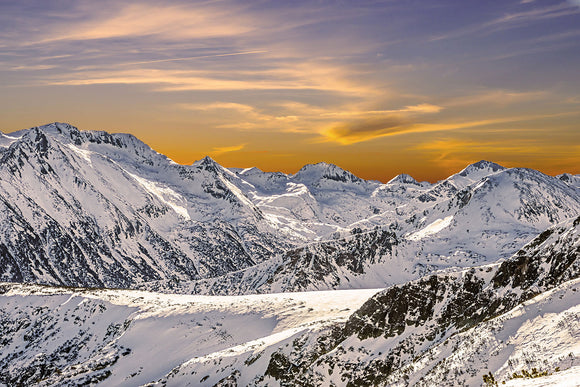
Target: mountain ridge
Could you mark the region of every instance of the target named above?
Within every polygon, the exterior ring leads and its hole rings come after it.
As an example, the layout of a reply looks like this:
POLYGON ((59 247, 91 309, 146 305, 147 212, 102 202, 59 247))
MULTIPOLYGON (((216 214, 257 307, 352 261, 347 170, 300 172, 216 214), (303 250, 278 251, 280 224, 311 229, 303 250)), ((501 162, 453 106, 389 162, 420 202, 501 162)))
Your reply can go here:
POLYGON ((580 188, 577 175, 564 174, 553 177, 528 168, 506 168, 483 159, 432 185, 402 173, 386 183, 364 180, 331 163, 308 164, 295 174, 264 172, 257 168, 225 168, 208 156, 189 165, 177 164, 132 135, 80 130, 68 124, 56 123, 0 136, 0 385, 86 385, 315 386, 410 386, 503 384, 522 387, 534 378, 544 386, 577 380, 580 370, 577 365, 580 310, 580 188))
MULTIPOLYGON (((0 235, 0 278, 70 286, 146 287, 151 289, 173 291, 192 281, 214 281, 229 275, 239 279, 235 273, 253 272, 268 283, 288 283, 287 279, 270 277, 274 268, 290 275, 305 257, 295 260, 286 253, 300 250, 307 254, 312 243, 327 247, 350 235, 381 229, 403 243, 396 246, 393 254, 405 257, 420 256, 419 261, 403 260, 400 264, 416 276, 434 270, 494 261, 511 255, 525 242, 548 227, 575 215, 580 209, 579 189, 559 177, 551 177, 532 170, 507 168, 482 160, 436 184, 419 183, 408 175, 399 175, 386 184, 361 179, 335 165, 326 163, 309 164, 293 175, 249 169, 227 169, 208 156, 188 166, 175 163, 130 134, 111 134, 101 131, 81 131, 69 124, 53 123, 8 135, 11 144, 0 148, 0 216, 5 225, 0 235), (479 233, 486 238, 477 245, 454 230, 465 230, 479 233)), ((317 285, 306 271, 300 288, 284 286, 280 290, 328 289, 363 283, 373 271, 388 277, 389 257, 361 257, 357 264, 340 258, 337 262, 323 257, 316 277, 323 281, 317 285), (319 277, 325 272, 334 279, 319 277)), ((376 275, 372 286, 385 286, 391 282, 381 282, 376 275)), ((241 283, 247 292, 259 290, 241 283)))

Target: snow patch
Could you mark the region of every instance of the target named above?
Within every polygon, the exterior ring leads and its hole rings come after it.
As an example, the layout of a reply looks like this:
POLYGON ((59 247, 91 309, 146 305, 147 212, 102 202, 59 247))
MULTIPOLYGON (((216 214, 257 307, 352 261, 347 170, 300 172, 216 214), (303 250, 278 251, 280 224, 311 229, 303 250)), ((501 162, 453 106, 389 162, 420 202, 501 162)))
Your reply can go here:
POLYGON ((453 218, 452 215, 442 219, 438 219, 428 225, 424 228, 418 231, 407 236, 407 239, 416 241, 424 238, 430 236, 439 232, 450 225, 453 218))
POLYGON ((76 154, 88 162, 91 167, 92 165, 91 156, 92 152, 88 150, 82 149, 72 144, 66 144, 66 146, 76 154))
POLYGON ((149 192, 174 210, 177 214, 181 216, 187 220, 191 220, 188 212, 186 208, 177 203, 185 203, 186 201, 182 196, 174 191, 168 187, 162 187, 157 184, 136 175, 129 172, 125 172, 128 174, 140 184, 144 188, 149 192))

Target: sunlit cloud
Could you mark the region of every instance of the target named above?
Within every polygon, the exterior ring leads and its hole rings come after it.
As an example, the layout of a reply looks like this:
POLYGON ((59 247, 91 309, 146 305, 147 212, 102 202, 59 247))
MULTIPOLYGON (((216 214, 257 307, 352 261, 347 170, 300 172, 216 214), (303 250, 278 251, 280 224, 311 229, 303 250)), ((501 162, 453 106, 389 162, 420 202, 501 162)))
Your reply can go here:
POLYGON ((237 103, 227 102, 212 102, 214 103, 200 104, 181 104, 178 106, 185 109, 205 111, 225 109, 226 110, 232 110, 244 113, 254 112, 255 108, 249 105, 237 103))
POLYGON ((174 58, 154 60, 133 62, 121 63, 121 66, 146 64, 161 63, 171 62, 186 61, 194 59, 217 58, 221 57, 234 56, 256 54, 263 53, 267 53, 267 50, 251 50, 253 51, 238 52, 226 53, 207 55, 202 55, 194 56, 179 58, 174 58))
POLYGON ((542 119, 567 116, 580 114, 577 111, 558 114, 534 115, 508 117, 450 123, 427 123, 414 121, 409 117, 404 117, 395 115, 373 120, 365 120, 346 123, 340 123, 331 125, 320 132, 321 136, 320 141, 328 141, 335 142, 345 145, 349 145, 361 142, 368 141, 383 137, 390 136, 414 133, 420 133, 454 131, 458 130, 520 122, 527 122, 542 119))
POLYGON ((52 69, 58 67, 54 65, 22 65, 20 66, 16 66, 11 68, 10 70, 17 71, 36 71, 52 69))
POLYGON ((474 94, 457 97, 448 100, 444 103, 448 107, 456 107, 486 105, 501 105, 505 106, 525 102, 544 99, 550 97, 551 93, 545 90, 535 91, 529 91, 523 92, 510 90, 497 89, 493 90, 489 90, 474 94))
POLYGON ((221 124, 216 127, 221 129, 233 129, 245 131, 270 131, 272 130, 283 131, 288 128, 287 124, 292 124, 304 117, 292 115, 279 115, 263 112, 252 106, 244 104, 228 102, 216 102, 207 104, 179 104, 178 108, 204 112, 210 112, 221 111, 225 113, 232 112, 242 117, 233 123, 221 124))
POLYGON ((365 95, 376 93, 371 86, 349 81, 347 77, 343 77, 344 69, 310 63, 291 67, 282 65, 274 69, 253 69, 232 70, 228 72, 207 70, 181 70, 154 68, 117 69, 102 71, 83 71, 59 74, 42 82, 46 85, 73 86, 82 86, 108 84, 141 85, 151 85, 155 90, 162 91, 222 90, 315 90, 339 93, 365 95))
POLYGON ((367 111, 363 110, 357 111, 347 111, 329 112, 321 114, 321 116, 332 117, 352 117, 375 116, 380 116, 389 114, 406 113, 437 113, 441 111, 444 107, 430 104, 425 103, 417 105, 405 106, 404 108, 393 110, 371 110, 367 111))
POLYGON ((244 149, 247 144, 245 142, 244 144, 234 145, 235 146, 216 147, 210 152, 214 155, 220 155, 226 153, 235 152, 244 149))
POLYGON ((174 39, 203 38, 234 36, 249 32, 254 28, 251 23, 244 23, 242 17, 230 17, 235 15, 235 9, 200 6, 172 5, 157 5, 143 3, 118 6, 112 6, 104 12, 98 8, 91 11, 96 15, 88 20, 70 23, 65 29, 60 26, 52 31, 49 35, 35 43, 43 43, 67 40, 87 40, 145 36, 155 36, 174 39))

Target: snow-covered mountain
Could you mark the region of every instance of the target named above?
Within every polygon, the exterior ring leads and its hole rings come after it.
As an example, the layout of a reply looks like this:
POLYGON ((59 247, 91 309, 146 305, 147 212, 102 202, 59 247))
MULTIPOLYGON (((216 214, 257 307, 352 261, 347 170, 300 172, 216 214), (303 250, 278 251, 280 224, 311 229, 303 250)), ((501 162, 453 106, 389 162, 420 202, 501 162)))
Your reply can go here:
MULTIPOLYGON (((215 376, 213 380, 229 377, 242 385, 337 385, 360 386, 379 385, 422 386, 445 385, 481 385, 490 372, 498 382, 514 379, 514 374, 524 377, 526 371, 530 374, 553 374, 566 369, 568 382, 577 381, 580 331, 578 323, 580 312, 577 293, 580 289, 580 217, 545 231, 512 257, 502 262, 452 273, 432 275, 401 285, 390 287, 372 297, 348 318, 344 325, 339 324, 320 331, 297 334, 268 349, 246 352, 241 359, 236 356, 223 358, 220 366, 225 372, 215 376), (255 366, 251 360, 268 356, 268 361, 255 366)), ((203 358, 180 366, 163 380, 178 385, 188 380, 189 375, 201 375, 213 369, 210 358, 203 358)))
POLYGON ((179 165, 131 135, 79 130, 67 124, 55 123, 0 136, 0 385, 120 385, 273 386, 462 385, 529 385, 536 376, 546 385, 571 385, 580 377, 579 284, 580 264, 580 181, 578 175, 564 174, 552 177, 530 169, 505 167, 482 160, 437 183, 419 182, 404 173, 385 183, 363 180, 333 164, 308 164, 295 174, 264 172, 256 168, 224 168, 208 156, 190 165, 179 165))
MULTIPOLYGON (((406 282, 434 272, 459 270, 507 258, 540 233, 552 225, 579 215, 580 205, 578 191, 556 179, 530 169, 506 169, 493 164, 480 162, 427 190, 432 192, 442 186, 455 187, 453 191, 431 202, 430 206, 407 213, 401 211, 401 221, 389 219, 382 226, 369 230, 354 228, 348 235, 292 249, 272 259, 245 269, 213 278, 184 283, 172 290, 186 293, 223 295, 335 289, 378 288, 406 282)), ((167 283, 149 283, 143 288, 153 290, 172 289, 167 283)), ((406 198, 408 205, 419 207, 420 199, 406 198)), ((389 182, 383 192, 393 185, 389 182)), ((405 184, 425 186, 411 182, 405 184)))
MULTIPOLYGON (((368 273, 372 277, 398 277, 401 273, 384 271, 395 255, 409 273, 394 281, 374 281, 373 285, 380 286, 418 277, 428 271, 454 267, 465 267, 508 257, 539 232, 554 224, 576 216, 580 210, 580 190, 565 177, 550 177, 533 170, 504 168, 496 164, 481 161, 436 184, 419 183, 407 175, 397 176, 386 184, 361 179, 335 165, 324 163, 305 166, 294 175, 264 172, 257 169, 226 169, 207 157, 189 166, 177 164, 152 149, 131 135, 79 130, 67 124, 55 123, 0 136, 0 279, 5 281, 32 282, 57 285, 130 288, 138 285, 163 290, 192 288, 179 285, 248 272, 253 279, 276 268, 276 278, 266 279, 274 284, 293 282, 291 277, 280 277, 293 271, 292 265, 305 263, 294 258, 313 249, 349 244, 353 233, 371 234, 376 229, 392 232, 398 246, 382 256, 362 256, 356 264, 343 257, 321 270, 332 276, 315 283, 309 278, 299 281, 300 285, 276 285, 265 291, 357 287, 366 277, 353 282, 353 275, 368 273)), ((243 291, 261 291, 255 287, 242 284, 243 291)))
POLYGON ((485 376, 517 386, 518 376, 543 374, 556 383, 577 380, 578 372, 580 308, 578 302, 580 263, 580 222, 580 217, 547 230, 512 257, 502 262, 452 273, 432 275, 380 291, 376 289, 222 297, 159 294, 130 290, 97 290, 45 287, 36 285, 4 284, 0 285, 0 382, 9 385, 77 385, 98 383, 102 385, 231 386, 301 385, 305 386, 432 385, 481 385, 485 376))
POLYGON ((248 267, 266 259, 292 245, 278 235, 268 222, 263 222, 263 213, 230 181, 235 175, 208 158, 190 166, 178 165, 130 135, 80 131, 66 124, 52 124, 18 133, 0 153, 0 276, 4 280, 84 286, 128 287, 137 283, 161 279, 188 280, 213 276, 248 267))

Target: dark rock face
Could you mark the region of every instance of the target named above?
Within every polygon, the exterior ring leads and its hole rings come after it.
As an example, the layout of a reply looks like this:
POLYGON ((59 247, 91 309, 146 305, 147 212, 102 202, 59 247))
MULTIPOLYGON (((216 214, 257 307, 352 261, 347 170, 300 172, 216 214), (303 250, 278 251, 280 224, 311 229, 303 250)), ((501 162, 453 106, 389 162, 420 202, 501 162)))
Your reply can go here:
POLYGON ((322 280, 335 274, 337 268, 345 268, 354 273, 363 273, 364 264, 371 263, 380 257, 390 254, 394 245, 398 243, 395 233, 382 230, 377 230, 362 234, 356 234, 351 238, 314 245, 289 251, 284 257, 286 264, 278 269, 275 275, 281 276, 284 272, 293 271, 292 285, 286 290, 291 291, 305 290, 312 283, 317 280, 322 280))
POLYGON ((108 378, 112 373, 107 368, 115 364, 121 357, 129 355, 132 351, 115 344, 116 340, 122 335, 132 321, 126 320, 124 324, 109 324, 106 330, 102 331, 91 329, 107 309, 105 302, 91 305, 80 305, 75 308, 70 308, 69 312, 63 316, 47 313, 47 307, 30 307, 26 305, 21 306, 18 314, 12 314, 0 310, 0 346, 7 348, 14 346, 22 350, 0 355, 0 383, 11 386, 44 385, 55 385, 63 369, 70 368, 74 370, 72 374, 74 381, 66 381, 70 385, 93 385, 108 378), (40 353, 36 356, 27 356, 42 347, 42 341, 51 336, 56 343, 52 351, 40 353), (89 361, 78 367, 73 364, 83 363, 94 349, 110 354, 97 360, 89 361), (19 367, 12 367, 16 362, 19 367))
POLYGON ((410 363, 432 345, 442 341, 454 333, 471 329, 478 324, 508 311, 534 296, 580 276, 580 251, 578 245, 580 218, 563 226, 551 228, 540 235, 510 259, 500 264, 476 268, 457 273, 434 275, 402 285, 389 288, 375 295, 350 317, 342 329, 326 336, 326 340, 334 344, 319 353, 319 358, 296 369, 293 365, 300 363, 300 358, 290 363, 287 355, 278 352, 272 356, 268 374, 288 382, 298 380, 307 380, 311 383, 326 373, 340 372, 344 383, 348 386, 383 385, 391 373, 410 363), (372 347, 377 348, 368 340, 389 341, 385 351, 371 357, 363 347, 355 348, 363 341, 372 347))
POLYGON ((233 272, 215 279, 195 281, 193 285, 185 283, 186 289, 179 292, 218 295, 226 295, 256 293, 282 292, 293 292, 311 290, 320 286, 325 289, 339 287, 341 283, 341 272, 346 271, 350 273, 362 274, 369 265, 391 257, 395 247, 399 242, 394 232, 379 229, 362 233, 356 233, 349 237, 341 239, 311 244, 297 249, 292 249, 281 255, 274 262, 265 262, 242 271, 233 272))

